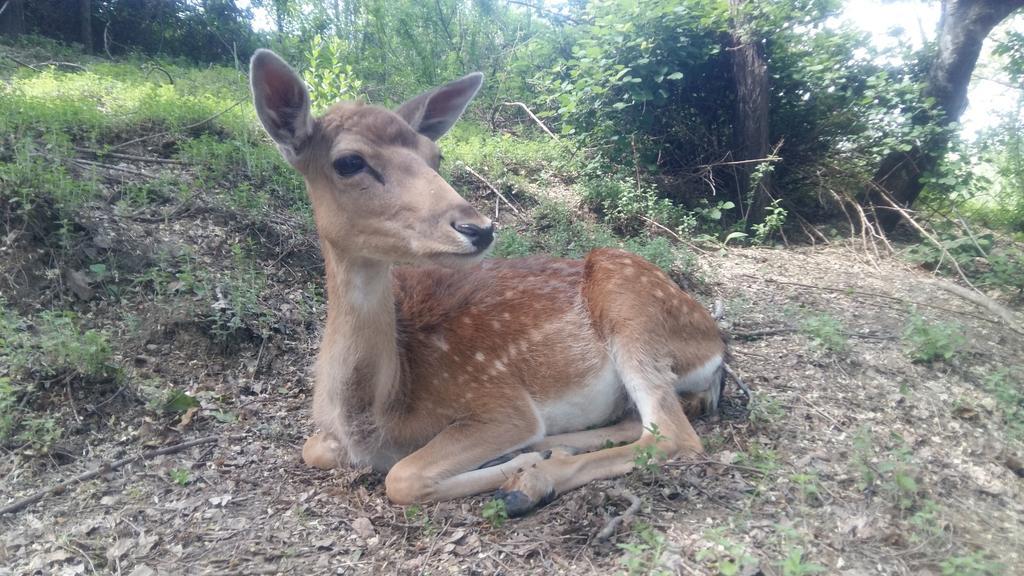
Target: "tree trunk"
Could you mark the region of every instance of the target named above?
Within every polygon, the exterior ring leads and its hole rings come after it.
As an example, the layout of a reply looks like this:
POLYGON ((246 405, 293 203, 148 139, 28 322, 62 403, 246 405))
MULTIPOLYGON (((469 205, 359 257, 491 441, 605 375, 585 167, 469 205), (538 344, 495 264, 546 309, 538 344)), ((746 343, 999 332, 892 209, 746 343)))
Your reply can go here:
POLYGON ((923 188, 921 175, 934 169, 946 151, 948 144, 948 133, 944 129, 959 119, 967 104, 967 89, 984 40, 994 27, 1016 10, 1024 5, 1024 0, 943 0, 938 36, 938 52, 932 64, 922 92, 923 97, 935 98, 935 114, 930 118, 916 118, 915 122, 937 122, 943 129, 930 139, 915 145, 907 152, 893 151, 883 158, 866 195, 868 201, 875 207, 877 223, 886 231, 892 231, 900 221, 900 213, 892 208, 880 189, 903 207, 911 207, 923 188))
MULTIPOLYGON (((734 160, 740 161, 764 158, 769 154, 769 86, 767 66, 759 39, 753 34, 743 10, 747 0, 729 0, 733 21, 731 55, 736 97, 736 105, 733 135, 734 160)), ((752 176, 759 163, 736 164, 738 204, 743 209, 747 230, 754 224, 763 221, 766 207, 770 201, 770 174, 766 174, 754 185, 752 176), (749 205, 744 206, 749 195, 749 205)))
POLYGON ((3 10, 0 14, 0 34, 12 37, 17 37, 25 31, 23 0, 0 0, 0 8, 3 10))
POLYGON ((81 40, 86 54, 92 54, 93 50, 92 14, 91 7, 91 0, 79 0, 80 18, 81 22, 80 27, 81 40))

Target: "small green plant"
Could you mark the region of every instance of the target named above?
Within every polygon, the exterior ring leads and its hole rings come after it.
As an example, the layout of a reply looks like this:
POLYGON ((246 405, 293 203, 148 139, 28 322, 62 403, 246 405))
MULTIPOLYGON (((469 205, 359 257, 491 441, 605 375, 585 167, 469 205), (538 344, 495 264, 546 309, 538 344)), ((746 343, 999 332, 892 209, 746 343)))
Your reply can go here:
POLYGON ((760 223, 753 224, 751 228, 754 232, 754 242, 758 244, 764 244, 776 232, 781 231, 788 214, 787 210, 778 205, 781 199, 775 199, 766 209, 766 213, 764 221, 760 223))
POLYGON ((825 313, 820 313, 805 317, 800 324, 800 331, 811 340, 815 347, 821 350, 837 353, 845 351, 849 344, 842 323, 837 319, 825 313))
POLYGON ((189 470, 185 468, 176 468, 170 470, 169 474, 172 481, 181 486, 187 486, 192 480, 192 478, 189 470))
POLYGON ((806 503, 811 504, 816 504, 820 502, 820 488, 818 475, 814 473, 795 473, 790 475, 789 479, 800 491, 802 500, 806 503))
POLYGON ((923 363, 929 363, 939 360, 948 361, 955 357, 966 345, 966 340, 962 333, 962 326, 952 322, 929 322, 915 312, 910 318, 903 334, 903 339, 906 352, 914 362, 923 363))
POLYGON ((762 425, 769 425, 781 421, 786 415, 785 409, 781 403, 777 398, 770 396, 760 396, 754 404, 749 417, 752 422, 762 425))
POLYGON ((949 557, 940 564, 942 576, 999 576, 1009 573, 1006 565, 990 558, 982 551, 978 551, 969 554, 949 557))
POLYGON ((984 381, 984 387, 995 399, 1002 416, 1002 420, 1010 437, 1018 439, 1024 439, 1024 387, 1020 378, 1021 368, 1014 369, 1004 368, 987 376, 984 381))
POLYGON ((631 533, 633 537, 631 542, 618 544, 619 548, 623 550, 624 554, 620 561, 625 568, 627 576, 637 576, 644 575, 659 576, 672 574, 662 564, 662 558, 666 550, 666 540, 664 535, 648 524, 641 522, 636 522, 631 533))
POLYGON ((505 501, 497 498, 488 501, 483 507, 481 513, 482 517, 494 528, 499 528, 507 522, 508 518, 508 513, 505 501))
POLYGON ((18 441, 28 444, 35 452, 46 453, 62 437, 63 431, 54 417, 43 415, 23 418, 20 423, 20 430, 16 437, 18 441))
POLYGON ((748 444, 746 451, 739 453, 739 459, 743 464, 760 470, 767 475, 776 473, 779 467, 777 452, 760 442, 755 441, 748 444))
POLYGON ((698 551, 696 555, 696 561, 709 563, 713 569, 723 576, 734 576, 747 569, 756 567, 758 563, 757 559, 749 553, 746 547, 727 538, 724 534, 724 529, 716 528, 705 533, 703 537, 714 545, 698 551))
POLYGON ((790 546, 786 555, 781 563, 781 567, 783 576, 803 576, 820 573, 826 571, 826 567, 816 564, 807 562, 804 557, 804 552, 802 548, 798 546, 790 546))
POLYGON ((661 466, 661 462, 666 456, 664 452, 657 447, 658 443, 665 439, 660 430, 657 424, 653 422, 644 428, 651 436, 653 441, 650 445, 638 446, 634 448, 634 466, 639 470, 647 474, 653 474, 659 471, 661 466))
POLYGON ((48 311, 40 314, 37 320, 39 352, 40 350, 39 367, 51 375, 70 371, 77 373, 86 378, 100 380, 117 378, 120 372, 113 360, 112 351, 106 333, 93 329, 83 331, 79 328, 76 315, 71 312, 56 312, 48 311))

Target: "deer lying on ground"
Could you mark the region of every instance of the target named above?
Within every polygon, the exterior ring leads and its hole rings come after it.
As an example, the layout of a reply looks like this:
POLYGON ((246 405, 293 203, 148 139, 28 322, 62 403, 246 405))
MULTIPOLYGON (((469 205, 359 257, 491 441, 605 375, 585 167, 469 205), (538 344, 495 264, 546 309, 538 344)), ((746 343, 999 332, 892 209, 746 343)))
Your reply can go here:
POLYGON ((309 95, 300 77, 276 54, 260 49, 251 60, 251 83, 257 115, 285 158, 305 179, 325 260, 328 314, 316 366, 313 414, 318 431, 306 441, 302 454, 308 466, 370 465, 386 473, 386 495, 397 504, 446 500, 497 490, 510 515, 522 514, 557 495, 594 480, 627 474, 641 449, 664 458, 700 453, 703 448, 678 398, 716 410, 723 379, 725 347, 712 316, 654 265, 635 255, 612 249, 595 249, 582 261, 538 257, 482 260, 494 237, 494 224, 471 207, 437 172, 441 158, 435 141, 451 128, 483 83, 478 72, 419 95, 393 110, 359 103, 338 103, 316 118, 311 115, 309 95))

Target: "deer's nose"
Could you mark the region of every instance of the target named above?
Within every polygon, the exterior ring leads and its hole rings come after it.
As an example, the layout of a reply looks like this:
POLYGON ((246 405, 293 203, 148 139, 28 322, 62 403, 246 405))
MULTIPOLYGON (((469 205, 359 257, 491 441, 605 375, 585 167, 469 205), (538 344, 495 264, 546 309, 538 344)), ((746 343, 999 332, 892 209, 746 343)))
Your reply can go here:
POLYGON ((470 223, 453 223, 452 226, 455 230, 467 238, 476 249, 481 251, 487 248, 493 241, 495 227, 492 221, 487 227, 483 227, 470 223))

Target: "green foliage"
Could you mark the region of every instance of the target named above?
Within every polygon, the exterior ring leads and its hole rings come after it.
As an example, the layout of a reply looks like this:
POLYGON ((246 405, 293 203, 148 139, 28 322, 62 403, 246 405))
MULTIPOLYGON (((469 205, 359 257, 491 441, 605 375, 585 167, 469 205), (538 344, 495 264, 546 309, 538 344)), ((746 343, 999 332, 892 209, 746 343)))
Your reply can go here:
POLYGON ((191 472, 185 468, 170 469, 169 474, 171 481, 181 486, 185 486, 192 482, 191 472))
POLYGON ((301 74, 309 89, 312 102, 315 107, 325 108, 339 101, 359 99, 362 83, 354 74, 351 64, 345 64, 346 54, 352 50, 343 40, 335 36, 324 38, 316 34, 311 40, 305 55, 307 67, 301 74))
POLYGON ((666 457, 666 453, 658 448, 658 444, 665 439, 657 424, 653 422, 643 428, 651 435, 652 443, 646 445, 634 447, 634 467, 647 475, 652 475, 661 470, 661 463, 666 457))
POLYGON ((906 352, 914 362, 929 363, 939 360, 948 361, 957 355, 966 345, 966 340, 962 333, 962 326, 952 322, 928 322, 921 316, 915 313, 910 316, 903 333, 903 340, 906 352))
POLYGON ((1018 440, 1024 440, 1024 382, 1021 378, 1021 368, 1004 368, 988 375, 984 381, 984 388, 996 399, 998 407, 1001 413, 1003 423, 1009 436, 1018 440))
POLYGON ((802 576, 821 573, 826 571, 825 567, 818 564, 807 562, 804 558, 804 549, 794 546, 789 548, 781 564, 782 572, 783 576, 802 576))
POLYGON ((1009 573, 1007 565, 992 558, 983 551, 978 551, 963 555, 951 556, 940 563, 942 576, 999 576, 1009 573))
POLYGON ((257 264, 240 244, 231 245, 232 266, 225 275, 208 279, 208 292, 213 298, 209 319, 212 323, 212 332, 215 337, 225 340, 238 334, 239 331, 245 329, 258 336, 265 337, 270 333, 274 318, 273 313, 263 302, 261 298, 267 284, 265 272, 257 264))
POLYGON ((773 235, 781 230, 788 214, 787 210, 778 205, 782 199, 775 199, 766 209, 766 213, 765 218, 762 222, 753 224, 751 227, 754 232, 754 242, 758 244, 764 244, 773 235))
POLYGON ((662 559, 667 547, 665 535, 646 523, 636 522, 631 532, 632 542, 617 544, 625 552, 619 562, 625 567, 627 576, 659 576, 671 574, 662 564, 662 559))
POLYGON ((722 528, 715 528, 704 533, 704 538, 714 545, 698 551, 695 558, 700 562, 709 563, 712 569, 723 576, 735 576, 748 569, 756 567, 758 563, 757 558, 750 554, 746 547, 726 537, 722 528))
POLYGON ((841 321, 826 313, 820 313, 805 317, 800 324, 800 331, 811 340, 814 345, 819 349, 837 353, 845 351, 848 346, 848 340, 841 321))
POLYGON ((499 528, 507 522, 508 518, 507 508, 504 500, 495 498, 486 502, 481 511, 482 518, 489 523, 494 528, 499 528))

